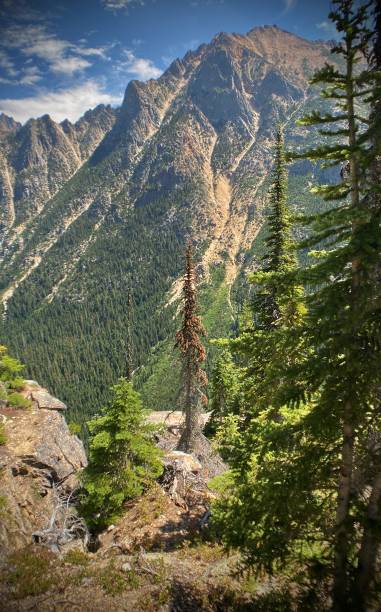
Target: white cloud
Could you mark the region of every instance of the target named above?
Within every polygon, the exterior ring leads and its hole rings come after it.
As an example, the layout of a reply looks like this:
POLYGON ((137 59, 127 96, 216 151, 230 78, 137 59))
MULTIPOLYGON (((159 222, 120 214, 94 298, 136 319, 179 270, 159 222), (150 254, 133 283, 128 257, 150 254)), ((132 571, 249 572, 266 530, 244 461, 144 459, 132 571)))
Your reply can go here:
POLYGON ((297 0, 283 0, 284 8, 284 9, 283 13, 287 13, 295 7, 297 3, 297 0))
POLYGON ((96 81, 90 80, 86 82, 70 89, 61 90, 54 92, 48 92, 44 91, 35 96, 19 99, 0 99, 0 111, 12 116, 17 120, 23 123, 31 117, 35 118, 48 113, 55 121, 61 121, 66 118, 72 121, 76 120, 87 110, 101 104, 118 104, 122 101, 119 97, 104 92, 96 81))
POLYGON ((96 48, 92 47, 85 47, 57 37, 53 34, 47 31, 46 26, 40 24, 36 25, 30 24, 26 26, 15 24, 6 29, 3 33, 1 43, 4 47, 16 49, 26 56, 38 58, 44 61, 48 64, 50 71, 61 74, 72 75, 91 66, 91 62, 83 57, 97 56, 106 59, 105 50, 103 47, 96 48))
POLYGON ((0 49, 0 67, 6 76, 0 76, 0 83, 16 85, 20 84, 23 85, 32 85, 38 82, 42 77, 42 76, 37 66, 29 64, 33 61, 31 60, 27 60, 24 66, 17 69, 15 68, 15 64, 4 51, 0 49))
POLYGON ((42 79, 42 76, 37 66, 28 66, 25 68, 23 68, 22 75, 18 82, 19 84, 24 85, 34 85, 42 79))
POLYGON ((51 68, 55 73, 59 73, 67 75, 72 75, 77 72, 83 70, 88 67, 92 65, 90 62, 84 59, 73 56, 58 58, 51 64, 51 68))
POLYGON ((134 5, 140 5, 144 4, 144 0, 102 0, 102 4, 106 9, 114 11, 123 10, 125 10, 134 5))
POLYGON ((325 32, 326 34, 330 36, 335 37, 339 34, 338 33, 335 26, 332 22, 324 21, 323 22, 316 24, 316 27, 321 30, 325 32))
POLYGON ((125 59, 118 61, 117 68, 118 71, 134 77, 140 80, 147 80, 153 78, 158 78, 162 74, 162 70, 157 67, 150 59, 136 57, 134 53, 130 50, 124 50, 125 59))
POLYGON ((10 77, 14 77, 18 75, 18 71, 15 69, 15 65, 13 61, 11 60, 6 52, 2 50, 0 50, 0 68, 4 70, 6 74, 10 77))

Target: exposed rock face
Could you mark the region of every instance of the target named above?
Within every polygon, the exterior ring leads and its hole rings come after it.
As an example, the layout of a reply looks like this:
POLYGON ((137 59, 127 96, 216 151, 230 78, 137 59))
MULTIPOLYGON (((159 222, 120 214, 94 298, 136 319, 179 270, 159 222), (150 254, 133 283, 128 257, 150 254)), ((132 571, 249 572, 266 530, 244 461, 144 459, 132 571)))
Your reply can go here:
MULTIPOLYGON (((173 63, 159 79, 145 82, 131 81, 126 88, 124 100, 113 125, 85 164, 81 163, 96 141, 87 150, 84 144, 95 119, 87 115, 74 127, 68 122, 55 126, 48 117, 29 122, 18 131, 1 168, 4 224, 11 228, 5 239, 0 284, 1 297, 7 316, 5 341, 25 362, 34 363, 37 375, 64 393, 69 404, 80 410, 90 403, 96 411, 106 398, 105 390, 124 368, 118 342, 110 342, 116 331, 126 327, 125 279, 134 274, 134 313, 137 365, 145 364, 151 349, 173 332, 174 313, 181 288, 178 281, 183 267, 182 249, 189 236, 194 237, 195 257, 205 285, 219 277, 227 289, 225 321, 231 308, 230 290, 263 223, 266 208, 273 133, 278 120, 284 124, 287 136, 295 134, 295 120, 306 111, 316 93, 309 88, 310 74, 329 58, 330 44, 308 41, 274 27, 256 28, 245 35, 223 33, 173 63), (84 397, 68 383, 74 378, 89 381, 97 354, 96 373, 84 397), (53 344, 57 355, 65 353, 65 365, 46 358, 53 344), (112 309, 113 317, 104 317, 106 309, 112 309), (34 326, 45 331, 38 336, 33 331, 34 326), (64 371, 60 382, 55 373, 64 371), (60 310, 60 326, 55 325, 60 310)), ((306 141, 306 128, 302 128, 296 145, 302 147, 306 141)))
POLYGON ((67 408, 66 404, 55 398, 48 393, 44 389, 39 391, 32 391, 30 394, 30 399, 37 404, 38 408, 42 409, 55 410, 66 410, 67 408))
POLYGON ((23 127, 4 115, 0 116, 0 134, 5 132, 11 135, 3 140, 0 155, 0 241, 4 239, 12 243, 24 229, 26 223, 40 213, 49 199, 68 181, 75 172, 88 158, 105 135, 111 128, 115 119, 115 111, 109 106, 100 105, 96 109, 89 111, 75 124, 65 121, 60 125, 46 115, 38 119, 30 119, 23 127))
POLYGON ((0 138, 1 138, 15 132, 21 127, 20 123, 15 121, 12 117, 10 117, 3 113, 0 113, 0 138))
MULTIPOLYGON (((84 447, 78 438, 71 434, 63 416, 53 408, 53 401, 48 409, 35 407, 24 410, 0 408, 0 417, 4 423, 7 441, 5 446, 0 446, 0 556, 33 541, 33 534, 39 533, 40 537, 50 526, 55 530, 60 528, 64 519, 68 519, 69 513, 75 520, 75 515, 69 503, 65 509, 65 502, 78 485, 77 474, 87 463, 84 447)), ((45 390, 36 388, 33 393, 45 396, 45 390)), ((50 396, 51 400, 61 403, 50 396)), ((27 389, 25 394, 31 393, 27 389)))

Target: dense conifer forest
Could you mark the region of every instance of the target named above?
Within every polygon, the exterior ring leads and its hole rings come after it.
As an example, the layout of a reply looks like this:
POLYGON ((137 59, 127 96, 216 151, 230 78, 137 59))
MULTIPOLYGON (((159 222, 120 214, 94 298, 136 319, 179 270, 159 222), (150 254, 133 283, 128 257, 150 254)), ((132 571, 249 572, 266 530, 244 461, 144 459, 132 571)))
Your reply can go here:
MULTIPOLYGON (((245 255, 246 265, 229 286, 225 276, 228 265, 215 266, 206 283, 199 262, 206 249, 197 236, 176 224, 157 225, 158 207, 169 211, 189 196, 179 190, 175 201, 163 197, 137 206, 122 220, 116 207, 108 217, 109 230, 87 253, 88 262, 96 261, 96 276, 81 270, 86 282, 80 287, 77 301, 62 299, 36 311, 37 298, 50 274, 58 274, 60 250, 73 248, 69 231, 56 243, 48 267, 40 268, 10 303, 2 334, 14 353, 27 362, 28 375, 41 379, 75 404, 68 416, 89 444, 89 464, 82 473, 78 506, 93 534, 115 526, 129 503, 149 491, 162 476, 164 450, 157 447, 160 430, 146 419, 149 408, 178 408, 184 413, 184 423, 175 452, 195 453, 200 439, 220 455, 227 469, 212 481, 213 494, 200 537, 238 555, 240 571, 259 580, 266 575, 288 585, 272 607, 269 600, 259 607, 237 609, 362 612, 379 610, 381 598, 381 280, 381 6, 378 0, 360 6, 353 0, 335 0, 329 18, 339 35, 325 64, 310 75, 314 94, 296 123, 309 135, 300 146, 281 116, 271 132, 271 167, 260 189, 265 201, 262 226, 245 255), (169 299, 174 270, 179 281, 176 299, 169 299), (291 604, 291 584, 298 584, 298 602, 291 604), (208 422, 202 434, 200 414, 209 411, 208 422), (43 363, 49 363, 48 376, 43 373, 43 363)), ((17 409, 27 408, 18 392, 22 389, 21 364, 0 346, 0 398, 17 409)), ((87 232, 91 208, 72 232, 87 232)))

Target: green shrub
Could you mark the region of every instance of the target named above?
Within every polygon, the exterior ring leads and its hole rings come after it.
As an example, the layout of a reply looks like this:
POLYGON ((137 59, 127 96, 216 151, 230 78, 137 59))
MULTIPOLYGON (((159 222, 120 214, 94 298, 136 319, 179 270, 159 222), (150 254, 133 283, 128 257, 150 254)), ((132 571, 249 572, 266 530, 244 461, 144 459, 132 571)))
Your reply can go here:
POLYGON ((68 427, 71 434, 76 435, 80 435, 81 431, 81 425, 73 421, 72 421, 68 423, 68 427))
POLYGON ((31 405, 31 401, 25 398, 21 393, 17 392, 12 392, 8 394, 7 399, 8 404, 12 407, 17 408, 25 409, 30 407, 31 405))
POLYGON ((4 424, 2 423, 0 423, 0 446, 6 444, 7 440, 5 432, 4 424))
POLYGON ((57 578, 52 571, 51 564, 54 559, 54 555, 44 548, 36 549, 32 547, 28 547, 19 551, 12 553, 9 558, 9 567, 3 573, 1 577, 4 582, 12 587, 13 594, 16 599, 22 599, 26 597, 39 595, 47 591, 56 584, 57 578))
POLYGON ((84 552, 83 552, 79 550, 72 549, 74 550, 70 550, 65 554, 64 558, 64 562, 72 565, 83 566, 87 566, 89 563, 90 559, 88 555, 84 552))
POLYGON ((13 407, 22 408, 26 408, 30 406, 31 402, 23 397, 19 392, 24 387, 24 380, 20 375, 20 373, 24 367, 18 360, 8 355, 7 348, 0 344, 0 399, 5 400, 13 407))
POLYGON ((115 521, 121 513, 124 501, 140 496, 162 472, 161 451, 156 447, 152 438, 155 426, 146 422, 145 414, 139 394, 133 390, 131 383, 122 378, 113 388, 113 398, 103 410, 101 415, 89 421, 90 441, 89 446, 90 450, 89 463, 83 474, 84 497, 82 504, 82 510, 91 528, 101 529, 115 521))

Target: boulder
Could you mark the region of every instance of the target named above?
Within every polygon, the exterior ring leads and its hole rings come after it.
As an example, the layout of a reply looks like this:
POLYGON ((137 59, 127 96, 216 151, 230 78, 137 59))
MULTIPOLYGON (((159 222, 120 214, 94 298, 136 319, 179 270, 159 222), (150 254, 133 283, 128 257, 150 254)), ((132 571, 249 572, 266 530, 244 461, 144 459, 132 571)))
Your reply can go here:
POLYGON ((42 543, 55 550, 60 550, 65 544, 85 536, 85 528, 76 513, 73 501, 79 484, 78 473, 87 463, 85 451, 82 443, 76 436, 71 434, 63 415, 59 412, 49 409, 10 410, 6 408, 0 410, 0 416, 4 424, 7 443, 0 447, 0 558, 9 552, 33 542, 42 543))
POLYGON ((45 390, 41 388, 36 389, 38 390, 32 390, 30 393, 30 399, 34 402, 36 402, 38 408, 42 409, 62 411, 63 410, 67 410, 67 406, 63 402, 51 395, 45 390))
POLYGON ((197 473, 202 470, 202 466, 200 462, 192 455, 181 451, 174 450, 167 452, 164 458, 164 465, 173 465, 176 469, 176 470, 180 469, 189 472, 197 473))

